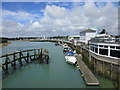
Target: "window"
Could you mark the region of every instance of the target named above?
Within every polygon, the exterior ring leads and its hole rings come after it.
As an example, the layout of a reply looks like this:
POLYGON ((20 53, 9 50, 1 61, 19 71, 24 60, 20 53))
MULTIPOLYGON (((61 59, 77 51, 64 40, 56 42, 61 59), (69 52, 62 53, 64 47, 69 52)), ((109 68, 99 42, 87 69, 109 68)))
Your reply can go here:
POLYGON ((99 45, 99 47, 103 47, 103 45, 99 45))
POLYGON ((94 45, 97 47, 98 47, 98 45, 94 45))
POLYGON ((108 57, 108 49, 99 49, 99 54, 103 55, 107 55, 108 57))
POLYGON ((95 48, 91 47, 91 51, 94 51, 94 49, 95 48))
POLYGON ((120 49, 120 47, 116 46, 116 49, 120 49))
POLYGON ((98 53, 98 48, 95 48, 95 52, 98 53))
POLYGON ((104 46, 104 48, 108 48, 108 46, 104 46))
POLYGON ((115 47, 116 46, 111 46, 109 47, 114 49, 115 47))
POLYGON ((114 50, 110 50, 110 56, 120 58, 120 51, 114 50))

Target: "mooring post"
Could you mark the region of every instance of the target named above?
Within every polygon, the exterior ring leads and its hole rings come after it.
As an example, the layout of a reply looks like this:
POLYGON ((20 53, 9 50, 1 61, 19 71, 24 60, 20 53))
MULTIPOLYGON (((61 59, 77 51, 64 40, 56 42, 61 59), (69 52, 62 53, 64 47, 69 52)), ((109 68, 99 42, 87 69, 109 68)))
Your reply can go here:
POLYGON ((16 68, 16 63, 15 54, 14 52, 13 56, 14 68, 15 70, 16 68))
POLYGON ((49 59, 48 61, 49 57, 48 54, 48 50, 46 48, 44 51, 44 57, 46 61, 47 65, 49 63, 49 59))
POLYGON ((21 67, 22 65, 22 61, 21 54, 21 50, 19 53, 19 60, 21 67))
POLYGON ((38 58, 40 58, 40 49, 38 49, 38 58))
POLYGON ((29 63, 29 50, 27 50, 27 60, 29 63))
POLYGON ((36 59, 36 50, 34 48, 34 59, 36 59))
POLYGON ((42 47, 41 49, 40 56, 40 60, 42 60, 42 47))
POLYGON ((47 54, 47 61, 46 61, 48 65, 49 61, 49 56, 47 54))
POLYGON ((6 68, 5 70, 4 65, 2 65, 2 69, 5 73, 6 72, 6 68))
POLYGON ((6 53, 6 61, 5 62, 6 70, 8 70, 8 58, 7 57, 8 55, 6 53))

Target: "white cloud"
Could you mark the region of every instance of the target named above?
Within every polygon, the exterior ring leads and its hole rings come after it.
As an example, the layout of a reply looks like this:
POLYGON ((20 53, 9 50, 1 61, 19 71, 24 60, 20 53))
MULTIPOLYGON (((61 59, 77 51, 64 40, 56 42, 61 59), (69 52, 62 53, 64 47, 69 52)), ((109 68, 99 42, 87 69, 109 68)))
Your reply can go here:
MULTIPOLYGON (((10 36, 42 36, 46 35, 47 36, 64 35, 76 35, 80 33, 78 32, 82 29, 94 27, 100 29, 98 30, 102 30, 104 27, 108 32, 110 34, 117 34, 118 32, 118 8, 114 7, 111 3, 107 3, 107 5, 103 7, 96 8, 93 2, 87 2, 84 7, 79 6, 75 5, 72 9, 66 9, 66 8, 53 5, 47 5, 45 9, 43 10, 44 14, 44 16, 37 21, 36 22, 30 21, 32 22, 26 25, 23 25, 16 22, 8 21, 6 22, 10 25, 6 24, 5 25, 6 21, 4 22, 3 27, 3 35, 10 36), (14 32, 13 34, 9 34, 10 32, 14 32), (19 32, 21 33, 18 33, 19 32)), ((31 19, 32 19, 31 17, 35 18, 27 13, 19 12, 18 14, 18 11, 16 15, 16 12, 12 12, 6 11, 8 12, 2 12, 6 14, 5 15, 10 14, 14 16, 18 15, 19 14, 20 17, 27 17, 31 19), (21 15, 22 14, 24 15, 21 15)))
POLYGON ((47 5, 45 10, 44 13, 46 15, 47 15, 52 18, 63 18, 65 16, 66 10, 64 7, 60 7, 53 5, 51 6, 47 5))
POLYGON ((36 17, 41 17, 39 15, 35 14, 31 14, 27 12, 21 11, 16 12, 7 10, 2 10, 2 17, 4 18, 8 17, 6 18, 12 18, 18 20, 30 20, 35 18, 36 17))

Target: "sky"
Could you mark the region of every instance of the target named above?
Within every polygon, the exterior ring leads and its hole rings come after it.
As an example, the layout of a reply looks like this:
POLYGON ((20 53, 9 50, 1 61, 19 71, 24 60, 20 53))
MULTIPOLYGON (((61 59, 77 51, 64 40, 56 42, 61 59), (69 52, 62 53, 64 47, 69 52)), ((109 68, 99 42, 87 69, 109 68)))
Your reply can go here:
POLYGON ((20 37, 33 36, 37 37, 46 36, 52 36, 65 35, 63 36, 70 35, 79 35, 79 32, 88 28, 93 28, 98 30, 99 33, 102 29, 106 29, 106 30, 109 34, 116 35, 118 34, 118 9, 119 7, 118 2, 2 2, 2 8, 1 6, 2 14, 2 36, 7 37, 20 37))

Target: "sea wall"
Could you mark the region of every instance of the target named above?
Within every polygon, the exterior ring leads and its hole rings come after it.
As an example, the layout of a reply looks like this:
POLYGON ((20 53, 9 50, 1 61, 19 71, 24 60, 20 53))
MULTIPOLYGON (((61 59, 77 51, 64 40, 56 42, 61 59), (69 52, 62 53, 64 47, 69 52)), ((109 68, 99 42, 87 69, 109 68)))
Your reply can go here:
MULTIPOLYGON (((120 73, 119 69, 120 71, 119 64, 115 62, 112 62, 108 59, 110 58, 99 57, 90 52, 90 51, 83 46, 75 46, 72 44, 68 44, 72 49, 77 50, 75 51, 79 54, 82 54, 83 58, 83 60, 92 72, 97 74, 108 79, 113 81, 114 86, 117 88, 119 88, 119 89, 116 90, 119 90, 120 88, 120 87, 119 83, 120 85, 120 73)), ((115 59, 111 59, 114 61, 115 61, 115 59)))

